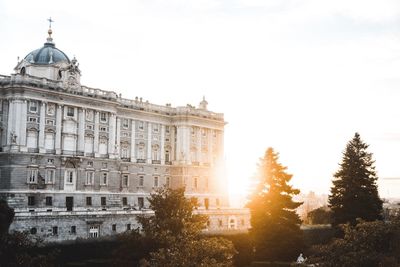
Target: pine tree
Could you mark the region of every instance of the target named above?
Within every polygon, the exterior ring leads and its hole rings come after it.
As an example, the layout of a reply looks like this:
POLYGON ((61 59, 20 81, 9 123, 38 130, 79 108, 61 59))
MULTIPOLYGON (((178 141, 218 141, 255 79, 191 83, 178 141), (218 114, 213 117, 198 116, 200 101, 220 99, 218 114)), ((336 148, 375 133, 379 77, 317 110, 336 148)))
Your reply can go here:
POLYGON ((278 154, 272 148, 268 148, 265 154, 264 158, 260 159, 259 169, 258 173, 260 182, 252 196, 248 206, 251 212, 251 228, 250 232, 253 238, 256 252, 255 259, 280 260, 287 260, 293 259, 298 256, 303 247, 302 233, 300 229, 301 221, 295 210, 303 203, 293 201, 292 197, 300 193, 299 189, 295 189, 287 183, 293 178, 291 174, 286 173, 287 168, 281 165, 278 161, 278 154))
POLYGON ((333 185, 329 199, 329 205, 332 210, 332 221, 333 225, 345 223, 349 223, 353 225, 357 224, 357 218, 367 221, 382 220, 382 201, 379 197, 376 183, 378 179, 375 170, 374 161, 372 158, 372 153, 367 152, 368 145, 361 140, 359 134, 356 132, 354 137, 347 145, 343 155, 339 170, 334 175, 333 185))

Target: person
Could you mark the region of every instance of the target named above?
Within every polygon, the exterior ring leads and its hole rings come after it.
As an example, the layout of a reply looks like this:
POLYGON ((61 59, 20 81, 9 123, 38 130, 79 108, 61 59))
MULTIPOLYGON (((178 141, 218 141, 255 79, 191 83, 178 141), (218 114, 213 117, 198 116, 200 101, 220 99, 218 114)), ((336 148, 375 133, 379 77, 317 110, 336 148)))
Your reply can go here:
POLYGON ((299 257, 297 259, 296 263, 301 264, 305 262, 306 260, 306 258, 304 258, 302 253, 300 253, 299 257))

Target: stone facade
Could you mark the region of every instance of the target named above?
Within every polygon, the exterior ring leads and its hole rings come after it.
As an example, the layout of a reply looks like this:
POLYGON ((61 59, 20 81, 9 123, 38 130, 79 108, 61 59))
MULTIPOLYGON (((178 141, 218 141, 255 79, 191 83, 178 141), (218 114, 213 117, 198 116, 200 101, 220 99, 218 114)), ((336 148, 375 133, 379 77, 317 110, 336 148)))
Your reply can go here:
POLYGON ((164 185, 172 188, 185 187, 187 197, 196 198, 200 204, 197 212, 210 215, 208 231, 249 228, 249 216, 247 210, 229 209, 227 186, 223 173, 223 142, 225 121, 222 114, 209 111, 204 98, 197 109, 190 105, 182 107, 163 106, 152 104, 139 98, 133 100, 125 99, 113 92, 88 87, 80 85, 80 71, 76 59, 71 60, 61 51, 55 48, 50 32, 45 46, 30 53, 19 62, 11 76, 0 76, 0 197, 4 197, 17 213, 11 230, 27 230, 44 238, 48 241, 55 241, 111 235, 137 226, 136 215, 149 211, 147 198, 151 192, 164 185))

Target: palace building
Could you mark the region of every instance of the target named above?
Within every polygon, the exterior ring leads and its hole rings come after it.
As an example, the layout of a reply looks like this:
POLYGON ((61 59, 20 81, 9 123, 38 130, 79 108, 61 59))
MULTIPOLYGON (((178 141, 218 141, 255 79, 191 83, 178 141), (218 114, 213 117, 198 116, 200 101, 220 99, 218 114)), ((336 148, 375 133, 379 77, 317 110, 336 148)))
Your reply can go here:
POLYGON ((178 107, 155 105, 139 98, 125 99, 115 92, 87 87, 80 84, 81 71, 76 59, 71 59, 54 45, 51 28, 44 46, 31 52, 17 64, 11 76, 0 75, 0 197, 6 199, 15 212, 15 217, 10 230, 27 231, 49 242, 108 236, 138 227, 136 215, 150 212, 147 197, 159 187, 166 186, 173 188, 185 187, 187 198, 197 198, 199 206, 196 212, 210 216, 206 231, 220 231, 249 228, 249 215, 247 210, 229 208, 227 182, 223 176, 224 130, 225 123, 223 114, 209 111, 205 99, 196 107, 190 105, 178 107))

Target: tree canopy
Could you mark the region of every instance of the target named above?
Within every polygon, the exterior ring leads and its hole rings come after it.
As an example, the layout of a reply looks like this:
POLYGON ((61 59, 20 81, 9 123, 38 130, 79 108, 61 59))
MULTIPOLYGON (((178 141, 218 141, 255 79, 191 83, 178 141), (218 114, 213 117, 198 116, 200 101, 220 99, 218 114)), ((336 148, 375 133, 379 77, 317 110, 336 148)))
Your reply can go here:
POLYGON ((299 189, 294 189, 289 183, 292 177, 291 174, 286 173, 286 168, 279 163, 279 155, 272 148, 268 148, 265 153, 264 157, 260 159, 258 170, 259 183, 250 200, 248 206, 251 211, 251 228, 250 232, 253 237, 256 253, 255 257, 259 259, 280 260, 292 259, 298 255, 303 246, 302 235, 300 228, 301 221, 295 210, 303 203, 293 201, 292 197, 300 193, 299 189))
MULTIPOLYGON (((154 215, 145 215, 139 216, 138 221, 142 227, 141 231, 143 236, 136 231, 133 231, 130 236, 124 238, 129 242, 123 248, 132 248, 131 244, 143 246, 149 250, 140 253, 147 258, 141 261, 142 266, 184 267, 185 266, 216 266, 214 267, 232 266, 235 251, 232 242, 223 238, 211 237, 204 237, 201 232, 206 226, 209 217, 193 213, 194 209, 197 205, 195 201, 185 198, 184 192, 184 188, 174 189, 164 187, 159 189, 149 197, 150 207, 154 212, 154 215)), ((117 255, 121 255, 129 252, 122 253, 118 250, 117 255)))
POLYGON ((379 266, 392 267, 399 266, 400 262, 400 221, 397 219, 390 222, 377 221, 371 222, 361 222, 355 226, 348 224, 342 225, 344 233, 344 237, 335 239, 328 244, 315 246, 312 250, 313 254, 310 260, 311 263, 316 263, 320 266, 335 267, 333 266, 354 267, 372 267, 379 266))
POLYGON ((329 198, 329 205, 332 211, 332 221, 333 225, 345 223, 356 224, 358 218, 367 221, 372 221, 382 219, 382 201, 379 197, 376 182, 378 178, 375 170, 374 161, 372 158, 372 154, 367 151, 368 145, 362 141, 359 134, 355 133, 353 139, 347 143, 339 169, 334 175, 333 184, 329 198))

